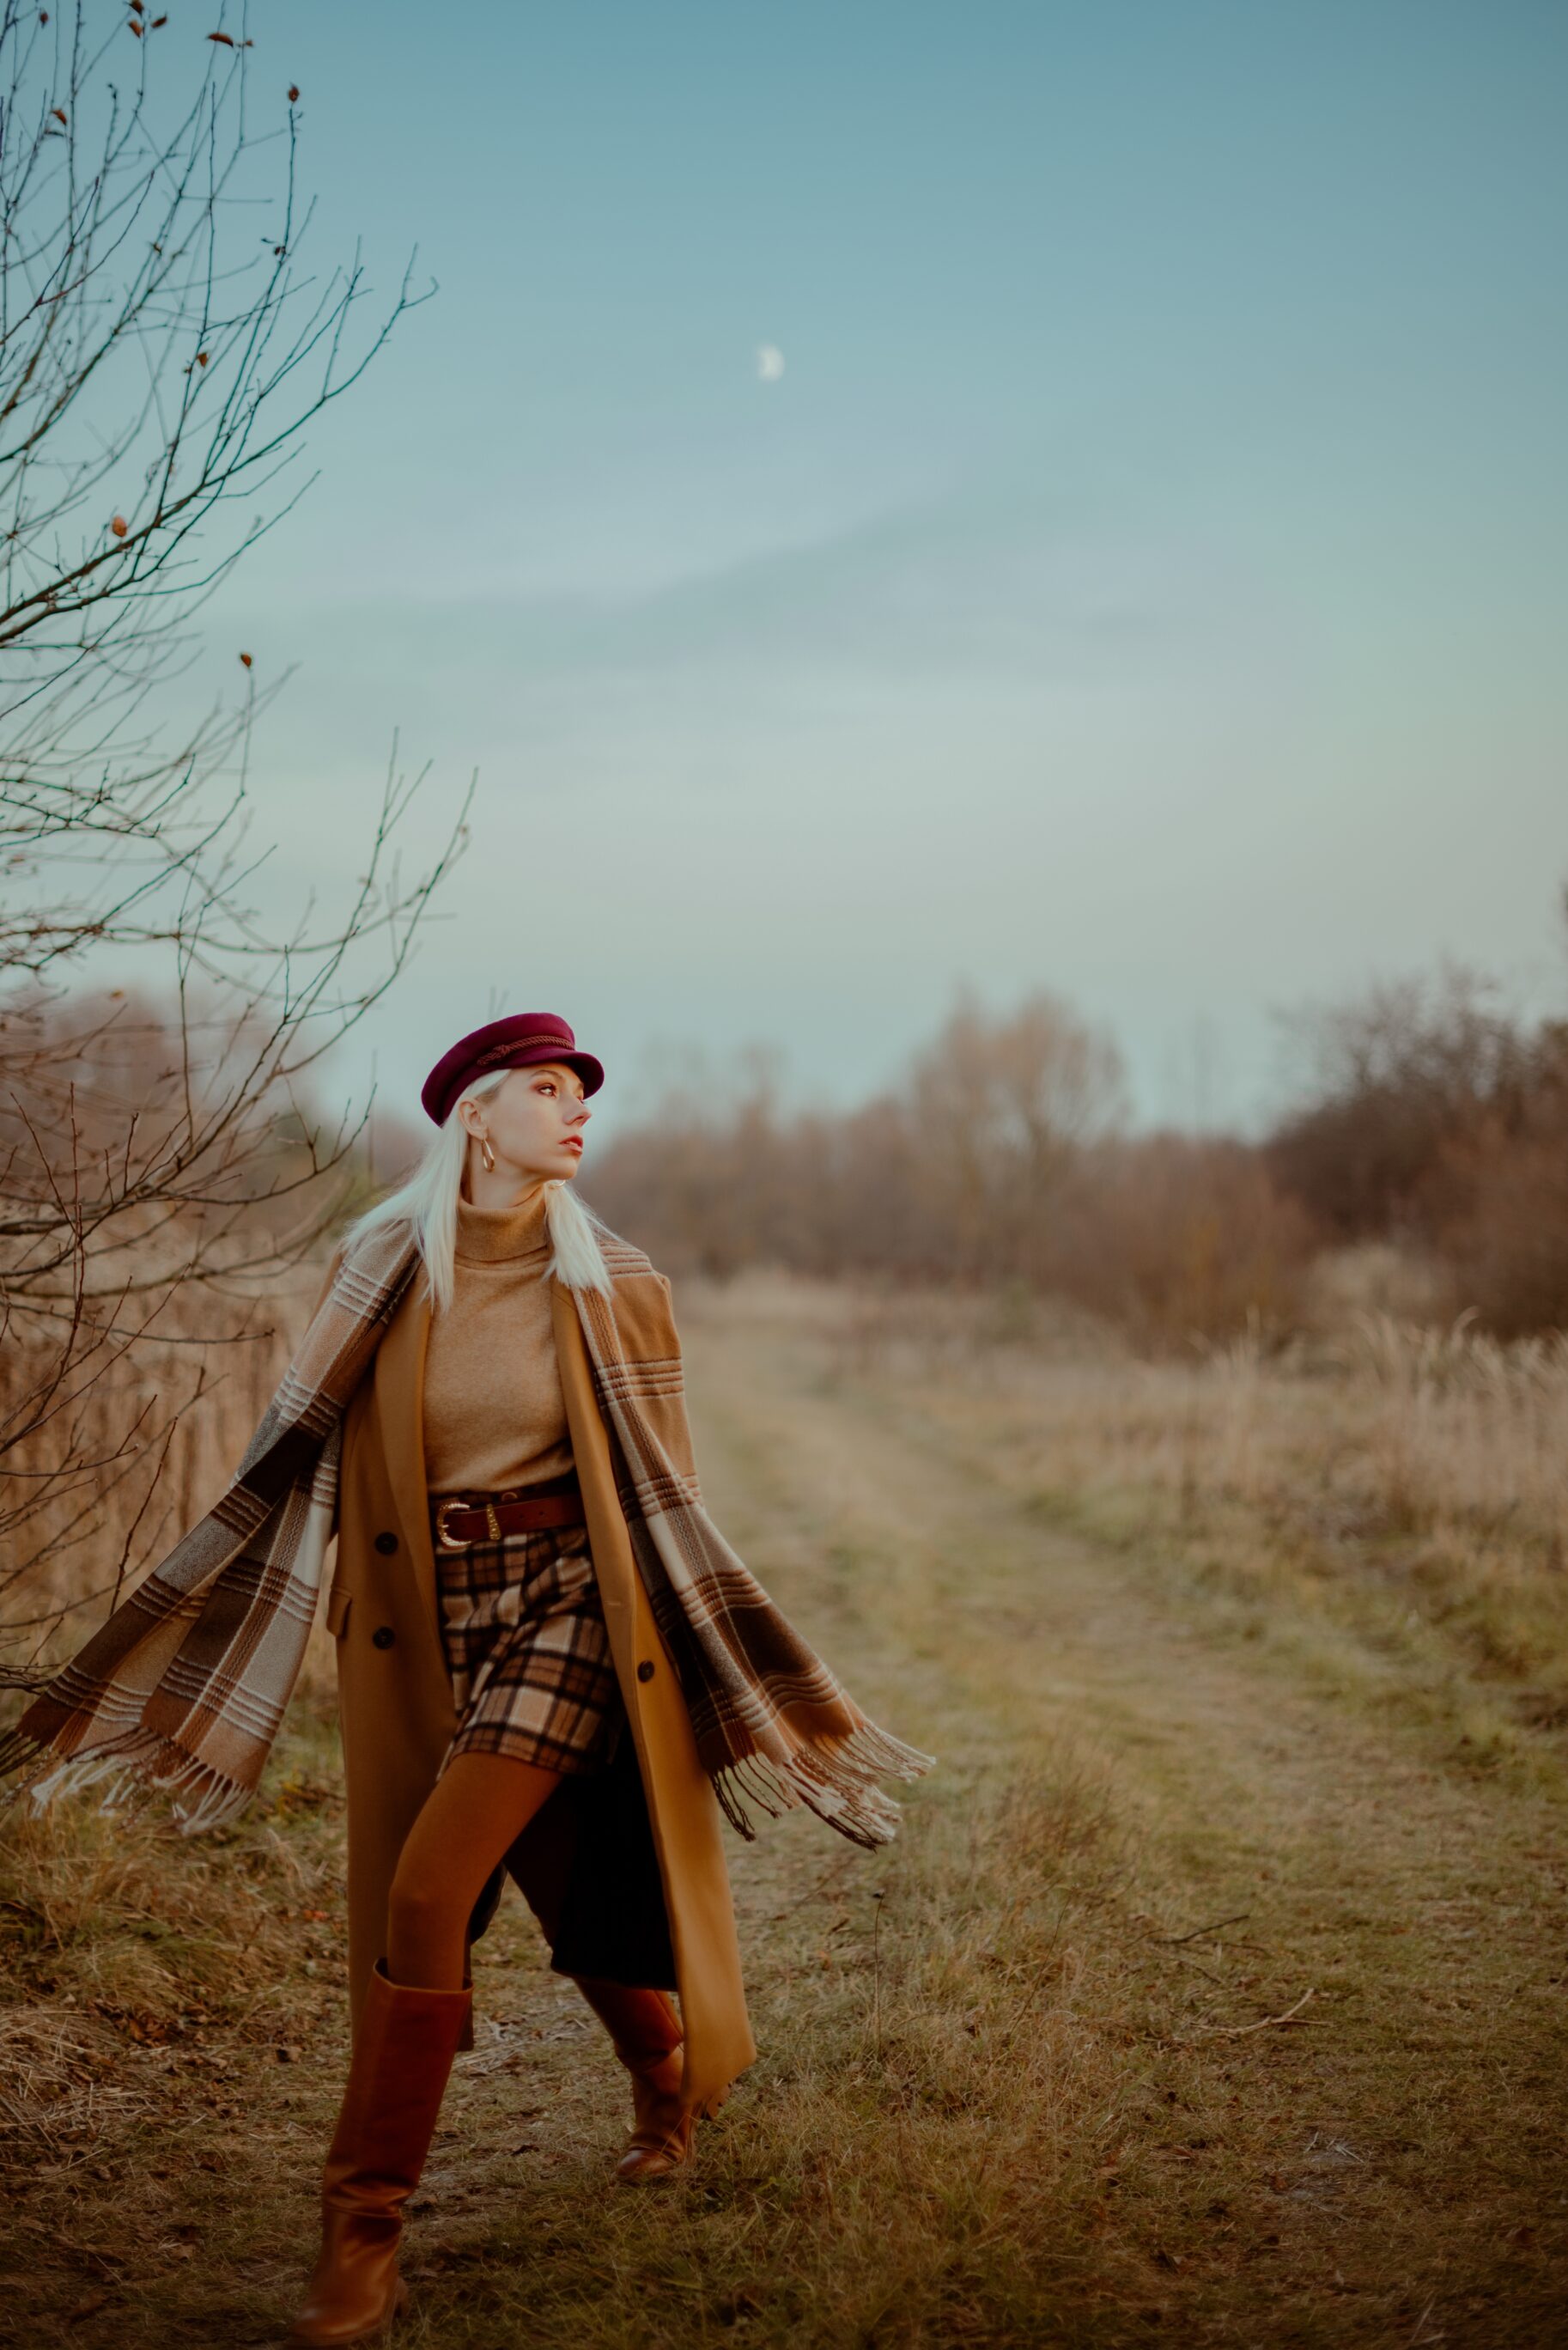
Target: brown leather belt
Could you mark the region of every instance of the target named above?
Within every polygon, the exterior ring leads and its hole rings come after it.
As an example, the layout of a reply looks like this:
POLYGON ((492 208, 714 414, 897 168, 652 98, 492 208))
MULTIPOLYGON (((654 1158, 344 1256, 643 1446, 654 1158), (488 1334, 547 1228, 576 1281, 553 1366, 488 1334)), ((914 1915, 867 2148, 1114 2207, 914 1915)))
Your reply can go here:
POLYGON ((580 1488, 544 1489, 527 1495, 510 1491, 489 1495, 455 1495, 443 1499, 432 1510, 432 1529, 437 1548, 449 1551, 499 1541, 509 1535, 585 1524, 586 1518, 580 1488))

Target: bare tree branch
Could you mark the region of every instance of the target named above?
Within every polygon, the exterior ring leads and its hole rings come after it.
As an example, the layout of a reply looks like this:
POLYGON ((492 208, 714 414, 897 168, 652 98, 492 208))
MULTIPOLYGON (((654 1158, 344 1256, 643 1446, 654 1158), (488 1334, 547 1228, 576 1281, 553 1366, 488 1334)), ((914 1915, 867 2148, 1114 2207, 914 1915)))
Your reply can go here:
POLYGON ((265 910, 270 854, 250 774, 256 723, 287 678, 260 684, 251 653, 239 652, 237 690, 171 734, 169 695, 202 651, 196 623, 236 564, 311 485, 296 473, 309 422, 358 381, 402 317, 437 289, 412 290, 413 255, 394 297, 360 328, 369 290, 361 256, 322 279, 301 266, 311 209, 300 195, 300 95, 253 31, 248 0, 227 0, 203 27, 88 0, 45 11, 0 0, 0 1639, 42 1635, 90 1589, 118 1596, 187 1501, 205 1454, 191 1404, 219 1392, 253 1418, 275 1363, 272 1323, 300 1263, 358 1185, 365 1111, 322 1124, 311 1102, 316 1072, 404 970, 430 902, 464 845, 471 785, 440 848, 410 877, 400 851, 429 772, 402 773, 396 737, 357 880, 336 907, 309 895, 282 924, 265 910))

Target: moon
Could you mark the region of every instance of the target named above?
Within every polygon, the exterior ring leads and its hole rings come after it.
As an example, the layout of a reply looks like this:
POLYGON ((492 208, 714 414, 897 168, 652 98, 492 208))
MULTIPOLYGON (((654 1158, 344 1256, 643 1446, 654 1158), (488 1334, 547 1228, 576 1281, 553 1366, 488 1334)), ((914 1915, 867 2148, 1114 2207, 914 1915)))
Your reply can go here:
POLYGON ((756 371, 759 381, 774 382, 782 378, 785 368, 784 357, 781 349, 771 344, 764 344, 758 347, 756 354, 756 371))

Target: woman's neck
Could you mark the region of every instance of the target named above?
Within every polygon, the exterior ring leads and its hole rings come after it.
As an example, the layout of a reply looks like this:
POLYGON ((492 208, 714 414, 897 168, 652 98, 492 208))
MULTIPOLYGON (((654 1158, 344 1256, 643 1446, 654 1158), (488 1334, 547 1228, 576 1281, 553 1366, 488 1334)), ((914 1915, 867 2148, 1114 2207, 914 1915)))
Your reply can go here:
POLYGON ((500 1262, 522 1256, 545 1244, 548 1239, 546 1185, 543 1178, 517 1191, 514 1183, 486 1184, 484 1192, 499 1191, 501 1196, 471 1200, 459 1196, 454 1253, 465 1262, 500 1262))

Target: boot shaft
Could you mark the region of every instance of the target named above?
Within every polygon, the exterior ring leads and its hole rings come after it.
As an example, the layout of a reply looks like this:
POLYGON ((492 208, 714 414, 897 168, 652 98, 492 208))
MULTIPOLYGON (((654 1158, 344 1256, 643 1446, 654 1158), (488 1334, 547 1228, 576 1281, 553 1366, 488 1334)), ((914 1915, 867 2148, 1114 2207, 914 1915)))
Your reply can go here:
POLYGON ((402 2201, 417 2185, 433 2133, 455 2054, 472 2010, 472 1991, 434 1991, 392 1983, 379 1960, 369 1981, 356 2033, 348 2077, 326 2166, 325 2190, 329 2201, 349 2197, 358 2205, 382 2210, 389 2197, 402 2201))

